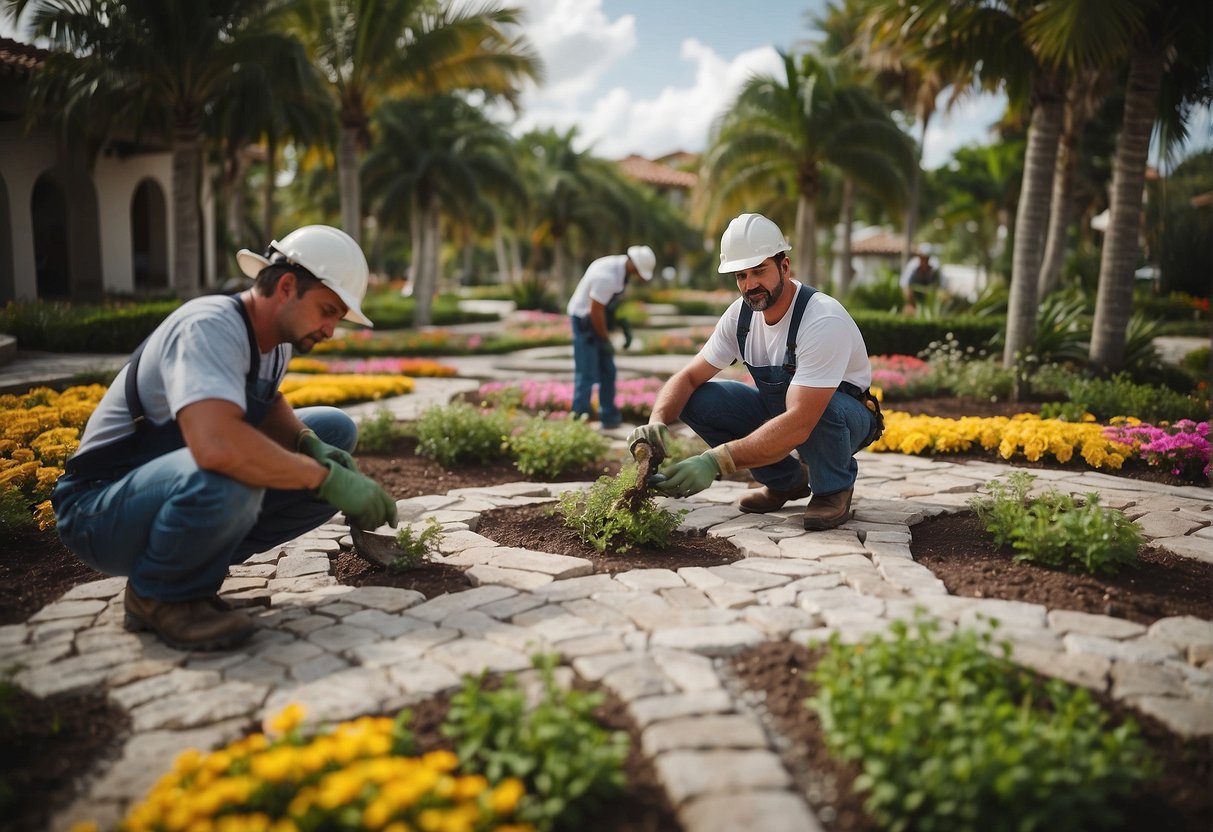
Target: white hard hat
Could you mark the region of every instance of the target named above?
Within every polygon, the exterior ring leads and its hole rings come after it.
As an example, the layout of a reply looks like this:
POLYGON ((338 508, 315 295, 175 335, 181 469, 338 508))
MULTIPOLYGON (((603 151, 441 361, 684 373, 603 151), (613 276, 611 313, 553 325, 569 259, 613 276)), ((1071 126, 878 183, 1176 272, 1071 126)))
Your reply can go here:
POLYGON ((718 271, 723 274, 751 268, 780 252, 790 251, 791 247, 777 225, 765 216, 754 213, 743 213, 730 222, 721 239, 720 265, 718 271))
POLYGON ((237 253, 238 264, 245 275, 254 278, 267 266, 280 263, 301 266, 337 294, 348 309, 345 319, 371 327, 373 323, 361 312, 360 305, 367 289, 369 269, 366 259, 359 245, 345 231, 329 226, 308 224, 293 231, 279 241, 274 239, 263 256, 244 248, 237 253))
POLYGON ((922 243, 919 247, 919 256, 930 256, 933 254, 934 250, 933 246, 929 243, 922 243))
POLYGON ((637 245, 627 248, 627 255, 643 279, 647 281, 652 279, 656 263, 656 256, 650 247, 646 245, 637 245))

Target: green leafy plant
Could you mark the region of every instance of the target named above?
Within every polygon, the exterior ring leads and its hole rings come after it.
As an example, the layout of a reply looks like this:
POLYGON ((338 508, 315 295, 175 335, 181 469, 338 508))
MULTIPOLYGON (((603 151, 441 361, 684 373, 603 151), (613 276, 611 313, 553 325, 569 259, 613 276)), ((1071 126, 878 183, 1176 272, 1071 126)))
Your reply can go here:
POLYGON ((646 493, 636 506, 626 505, 625 493, 636 484, 637 466, 633 463, 623 465, 618 477, 602 476, 586 491, 568 491, 561 495, 557 509, 562 514, 566 526, 575 530, 581 539, 601 552, 611 549, 622 553, 635 544, 648 544, 661 548, 669 545, 672 534, 686 514, 686 509, 673 512, 657 505, 652 496, 646 493))
POLYGON ((568 471, 592 465, 602 459, 609 448, 609 442, 584 420, 569 418, 556 420, 542 417, 534 417, 526 420, 514 430, 509 439, 509 449, 519 472, 527 476, 555 477, 568 471))
POLYGON ((13 541, 37 528, 31 509, 31 500, 20 489, 13 487, 0 487, 0 540, 6 540, 13 541))
POLYGON ((994 480, 986 484, 989 497, 974 496, 968 503, 999 545, 1009 544, 1018 551, 1015 560, 1037 563, 1045 566, 1095 574, 1110 574, 1137 563, 1137 552, 1143 540, 1140 529, 1122 513, 1100 508, 1098 493, 1088 493, 1081 505, 1072 496, 1049 490, 1035 497, 1028 497, 1035 476, 1021 471, 1007 475, 1005 482, 994 480))
POLYGON ((448 465, 455 463, 483 463, 504 455, 512 421, 507 414, 496 410, 481 410, 460 401, 449 405, 429 408, 421 414, 416 427, 418 438, 417 453, 448 465))
POLYGON ((388 571, 396 573, 404 572, 415 568, 427 560, 430 553, 437 550, 443 535, 441 524, 431 516, 420 531, 416 531, 412 524, 404 524, 397 530, 396 543, 401 552, 387 567, 388 571))
POLYGON ((1133 721, 1115 726, 1086 690, 1052 680, 1043 683, 1008 660, 1009 645, 994 646, 992 632, 962 631, 943 639, 936 622, 920 619, 912 625, 895 620, 888 636, 874 635, 853 646, 846 646, 835 632, 810 677, 818 692, 805 703, 819 716, 831 753, 862 766, 854 787, 866 794, 865 807, 881 829, 944 832, 960 829, 1004 830, 1089 829, 1114 824, 1119 814, 1114 800, 1156 772, 1133 721))
POLYGON ((359 424, 357 449, 362 452, 373 453, 384 453, 390 450, 396 441, 405 435, 405 431, 395 418, 392 412, 386 408, 380 408, 375 411, 374 416, 363 418, 359 424))
POLYGON ((929 364, 930 370, 923 384, 938 391, 947 391, 956 396, 995 400, 1007 399, 1014 385, 1016 369, 1003 367, 1000 359, 972 346, 962 348, 957 340, 949 332, 945 340, 933 342, 918 355, 929 364))
POLYGON ((1127 373, 1119 373, 1107 379, 1089 378, 1075 378, 1069 387, 1069 397, 1101 420, 1107 420, 1119 416, 1132 416, 1151 423, 1174 421, 1185 418, 1200 421, 1208 416, 1208 400, 1182 394, 1168 388, 1134 383, 1127 373))
POLYGON ((481 773, 493 784, 507 777, 517 777, 525 783, 527 793, 519 807, 519 817, 543 830, 574 829, 609 799, 622 791, 626 783, 623 765, 630 745, 626 734, 604 730, 592 715, 605 699, 602 693, 562 689, 555 679, 556 657, 542 654, 532 660, 541 677, 542 691, 538 702, 528 708, 527 695, 512 674, 506 676, 499 690, 485 690, 484 675, 466 677, 462 689, 454 696, 441 732, 453 740, 459 761, 466 771, 481 773))
POLYGON ((1088 411, 1079 402, 1048 402, 1041 405, 1040 414, 1043 419, 1054 419, 1076 423, 1082 422, 1088 411))

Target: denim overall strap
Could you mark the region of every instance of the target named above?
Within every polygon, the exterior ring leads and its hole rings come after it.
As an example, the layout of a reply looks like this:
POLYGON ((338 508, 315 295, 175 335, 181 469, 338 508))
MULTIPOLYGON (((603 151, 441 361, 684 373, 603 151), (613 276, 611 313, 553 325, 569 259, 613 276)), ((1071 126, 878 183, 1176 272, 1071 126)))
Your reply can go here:
MULTIPOLYGON (((795 358, 796 338, 801 320, 808 302, 818 290, 804 284, 798 292, 793 308, 793 316, 791 320, 787 343, 787 351, 785 355, 784 367, 794 370, 796 363, 795 358)), ((750 306, 743 301, 739 310, 736 335, 739 353, 744 363, 745 343, 749 333, 753 310, 750 306)))
MULTIPOLYGON (((76 480, 116 479, 150 460, 184 447, 185 443, 178 424, 174 419, 158 426, 148 421, 138 392, 137 371, 149 337, 136 348, 128 362, 124 388, 128 411, 135 429, 133 434, 104 446, 71 457, 65 464, 65 473, 76 480)), ((245 421, 257 426, 268 414, 272 399, 266 400, 259 389, 258 378, 260 366, 260 357, 251 321, 240 297, 232 295, 240 311, 250 340, 250 366, 246 379, 246 406, 245 421)))

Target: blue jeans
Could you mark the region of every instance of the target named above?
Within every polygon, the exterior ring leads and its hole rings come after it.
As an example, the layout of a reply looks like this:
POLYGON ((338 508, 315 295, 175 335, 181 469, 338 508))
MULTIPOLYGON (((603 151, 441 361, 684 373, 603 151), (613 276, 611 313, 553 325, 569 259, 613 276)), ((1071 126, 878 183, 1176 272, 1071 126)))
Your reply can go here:
MULTIPOLYGON (((809 484, 814 493, 826 496, 854 487, 859 467, 854 457, 872 428, 872 415, 861 402, 843 392, 835 392, 820 419, 807 440, 795 450, 809 468, 809 484)), ((712 447, 747 436, 763 424, 783 412, 783 402, 761 394, 752 386, 736 381, 709 381, 698 388, 690 398, 680 418, 712 447)), ((752 468, 750 473, 756 481, 775 490, 791 490, 800 484, 800 463, 790 455, 774 464, 752 468)))
POLYGON ((610 344, 597 337, 588 319, 571 316, 574 360, 574 383, 572 411, 575 416, 589 415, 591 411, 591 399, 594 385, 599 384, 599 420, 607 427, 617 426, 621 421, 621 413, 616 404, 616 369, 613 350, 610 344))
MULTIPOLYGON (((160 456, 115 480, 74 481, 66 476, 57 487, 63 489, 57 520, 58 533, 66 546, 84 563, 104 574, 129 577, 129 585, 141 596, 171 603, 215 595, 231 566, 316 528, 334 515, 336 510, 309 490, 282 490, 251 487, 224 475, 199 469, 187 447, 160 456)), ((296 410, 296 415, 324 441, 350 452, 357 445, 357 427, 349 416, 335 407, 312 407, 296 410)))

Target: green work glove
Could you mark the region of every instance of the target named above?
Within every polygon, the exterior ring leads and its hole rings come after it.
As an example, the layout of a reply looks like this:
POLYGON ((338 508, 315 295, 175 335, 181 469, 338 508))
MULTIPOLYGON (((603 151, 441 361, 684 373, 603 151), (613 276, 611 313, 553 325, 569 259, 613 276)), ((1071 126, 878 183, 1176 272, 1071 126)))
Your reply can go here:
POLYGON ((633 455, 636 444, 643 441, 649 444, 653 449, 654 454, 659 460, 668 457, 667 449, 670 438, 670 434, 666 425, 662 423, 652 423, 642 425, 633 430, 627 439, 629 450, 633 455))
POLYGON ((298 436, 296 444, 297 451, 304 454, 322 464, 331 461, 353 472, 358 470, 355 460, 348 452, 322 441, 312 429, 304 429, 298 436))
POLYGON ((629 349, 633 340, 633 334, 630 322, 626 319, 622 319, 620 322, 621 329, 624 335, 623 348, 625 350, 629 349))
POLYGON ((371 479, 357 472, 343 467, 333 460, 323 462, 330 472, 317 490, 318 496, 346 514, 350 521, 365 529, 374 529, 386 523, 394 527, 398 520, 397 506, 393 498, 371 479))
POLYGON ((668 479, 656 483, 652 486, 665 496, 684 497, 698 493, 709 487, 714 480, 720 473, 720 468, 715 458, 708 452, 677 462, 666 471, 668 479))

